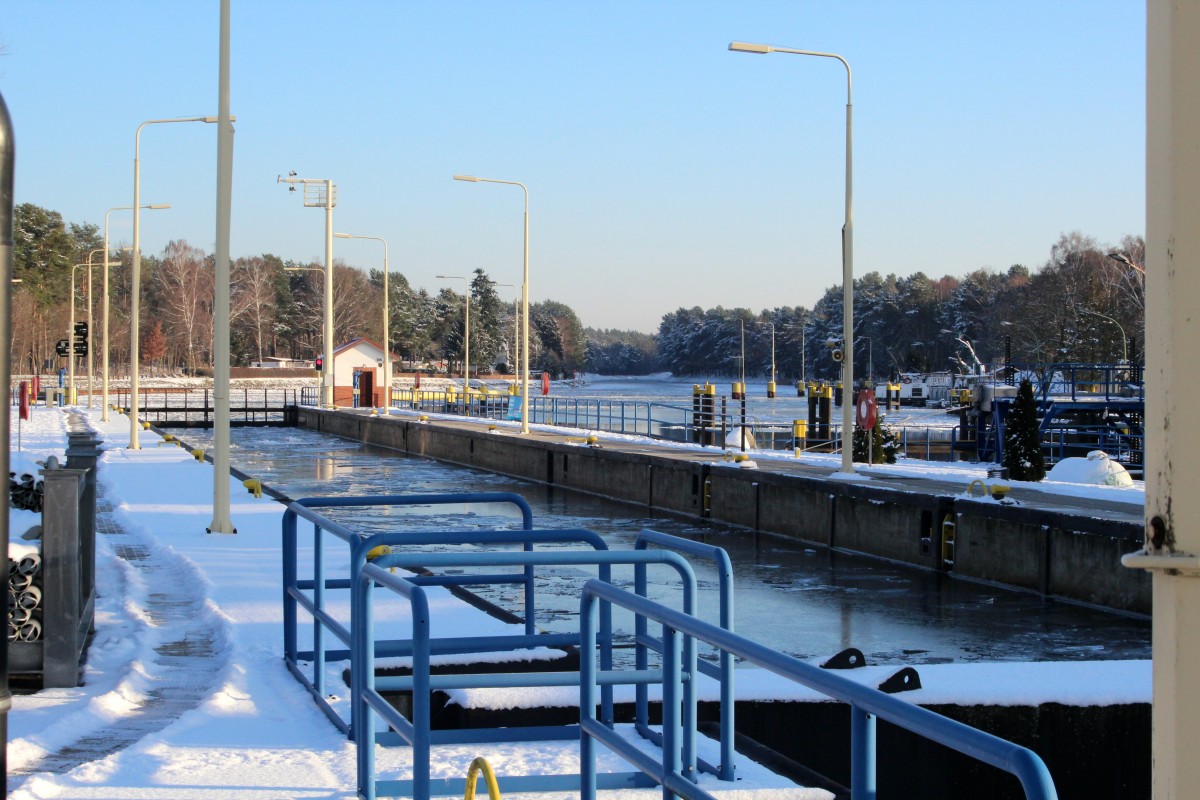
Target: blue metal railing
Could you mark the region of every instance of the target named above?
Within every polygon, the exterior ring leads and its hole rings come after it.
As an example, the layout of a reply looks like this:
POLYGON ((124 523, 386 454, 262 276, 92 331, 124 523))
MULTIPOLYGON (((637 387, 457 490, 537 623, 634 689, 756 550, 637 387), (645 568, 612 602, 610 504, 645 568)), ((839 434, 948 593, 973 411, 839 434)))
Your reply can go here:
MULTIPOLYGON (((719 627, 732 632, 734 628, 733 573, 731 561, 726 551, 722 548, 665 534, 644 528, 635 541, 635 549, 642 550, 655 546, 711 560, 716 568, 719 590, 719 627)), ((699 672, 717 680, 720 687, 720 765, 714 766, 698 758, 698 768, 729 781, 735 780, 735 763, 734 754, 735 732, 734 678, 735 666, 732 654, 721 650, 718 665, 698 661, 699 672)), ((635 669, 648 668, 648 649, 663 654, 664 640, 649 638, 646 617, 638 614, 635 618, 635 669)), ((648 719, 648 687, 642 683, 635 688, 636 726, 641 735, 662 746, 662 736, 641 721, 648 719)), ((646 597, 648 590, 645 565, 637 565, 635 569, 635 593, 646 597)))
POLYGON ((690 780, 682 756, 696 732, 686 726, 688 698, 685 691, 696 675, 695 650, 686 648, 686 640, 695 638, 851 706, 851 790, 853 800, 873 800, 876 796, 876 717, 1016 776, 1029 799, 1054 800, 1058 797, 1051 776, 1041 759, 1032 751, 869 687, 781 653, 739 635, 601 581, 591 580, 584 587, 580 605, 581 643, 580 726, 581 800, 594 800, 598 786, 596 771, 596 743, 604 745, 663 786, 664 797, 674 794, 692 800, 713 800, 712 796, 690 780), (598 606, 602 603, 624 608, 662 624, 664 645, 662 730, 663 752, 659 760, 630 745, 594 716, 597 687, 615 678, 596 668, 595 642, 598 606))
MULTIPOLYGON (((366 561, 366 553, 378 546, 426 544, 435 537, 445 543, 450 533, 405 531, 365 536, 327 518, 313 508, 392 507, 461 504, 512 504, 521 512, 521 531, 532 531, 532 511, 525 499, 513 493, 470 493, 462 494, 379 495, 355 497, 314 497, 295 500, 286 507, 282 521, 284 656, 288 668, 312 695, 320 708, 341 731, 349 733, 350 727, 329 703, 325 690, 325 666, 328 661, 345 659, 350 656, 351 634, 349 627, 327 610, 326 590, 350 589, 351 577, 326 578, 325 533, 348 544, 350 568, 346 575, 353 575, 353 564, 366 561), (301 517, 313 524, 312 568, 309 577, 300 579, 297 522, 301 517), (300 651, 298 643, 298 609, 306 610, 313 622, 312 650, 300 651), (331 650, 324 645, 327 631, 344 646, 331 650), (305 675, 301 664, 306 661, 312 663, 312 679, 305 675)), ((526 631, 534 631, 533 610, 536 604, 533 568, 511 581, 523 584, 526 594, 526 631)), ((606 547, 596 534, 584 532, 593 546, 606 547)), ((460 534, 464 538, 477 536, 478 530, 460 534)), ((564 538, 568 532, 555 530, 554 535, 564 538)))
MULTIPOLYGON (((352 715, 357 754, 359 796, 371 800, 376 797, 404 795, 424 800, 433 795, 462 794, 465 780, 430 779, 430 746, 436 744, 578 739, 579 729, 574 725, 431 731, 429 721, 430 692, 435 689, 579 686, 580 673, 514 673, 429 676, 429 655, 439 652, 453 652, 454 639, 433 639, 424 589, 412 580, 388 572, 386 567, 422 565, 429 567, 473 566, 662 564, 676 570, 683 589, 683 615, 695 612, 696 580, 688 562, 675 551, 637 551, 614 552, 586 551, 392 554, 360 565, 355 570, 352 630, 352 715), (394 642, 379 642, 374 639, 374 586, 386 587, 409 601, 414 631, 406 649, 397 649, 394 642), (404 743, 413 749, 413 776, 411 780, 375 780, 375 743, 404 743), (413 673, 409 676, 375 677, 375 659, 382 654, 392 655, 401 652, 412 656, 413 673), (412 691, 411 721, 395 710, 383 695, 384 691, 412 691), (393 732, 373 735, 377 713, 393 732), (438 649, 438 641, 450 643, 438 649)), ((612 676, 600 688, 598 724, 611 727, 614 721, 611 695, 613 685, 663 682, 661 670, 638 669, 613 672, 610 666, 605 669, 612 676)), ((581 786, 581 775, 505 776, 505 788, 510 791, 571 791, 581 786)), ((488 650, 524 649, 560 639, 552 634, 484 637, 488 650)), ((638 773, 614 773, 598 778, 593 772, 592 779, 609 789, 654 785, 638 773)), ((592 639, 585 647, 594 659, 599 648, 601 663, 610 662, 605 650, 612 636, 604 627, 602 612, 600 627, 592 627, 592 639)), ((694 737, 680 746, 681 769, 693 775, 697 763, 694 737)), ((683 701, 694 710, 697 703, 694 682, 680 690, 683 701)), ((570 633, 561 642, 581 646, 579 636, 570 633)), ((641 719, 641 727, 648 726, 648 719, 641 719)))

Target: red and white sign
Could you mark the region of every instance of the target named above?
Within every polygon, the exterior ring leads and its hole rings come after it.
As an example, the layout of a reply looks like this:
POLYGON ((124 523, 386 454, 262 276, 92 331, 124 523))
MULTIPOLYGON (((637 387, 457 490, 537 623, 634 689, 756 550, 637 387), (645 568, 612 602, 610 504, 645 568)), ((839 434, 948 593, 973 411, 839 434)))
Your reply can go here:
POLYGON ((871 429, 874 427, 877 417, 876 397, 873 391, 869 389, 864 389, 859 392, 857 404, 857 422, 858 426, 864 429, 871 429))

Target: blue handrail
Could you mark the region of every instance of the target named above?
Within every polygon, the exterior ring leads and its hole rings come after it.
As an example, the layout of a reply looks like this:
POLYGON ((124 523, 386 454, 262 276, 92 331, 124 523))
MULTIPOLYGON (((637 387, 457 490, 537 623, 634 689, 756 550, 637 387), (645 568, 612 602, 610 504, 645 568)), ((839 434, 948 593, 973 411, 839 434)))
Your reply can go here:
MULTIPOLYGON (((719 590, 719 626, 729 631, 734 631, 733 569, 728 553, 722 548, 644 528, 635 541, 635 549, 645 549, 652 545, 711 560, 716 568, 719 590)), ((734 682, 735 668, 733 654, 721 650, 717 667, 701 660, 697 664, 698 671, 718 680, 720 688, 720 743, 721 763, 716 767, 698 758, 698 767, 727 781, 736 780, 734 755, 735 727, 734 682)), ((648 665, 647 648, 663 653, 663 641, 649 638, 647 631, 647 617, 638 614, 635 618, 636 643, 635 666, 640 669, 648 665)), ((648 719, 648 691, 646 685, 638 685, 636 689, 637 724, 643 736, 661 745, 661 735, 642 725, 642 719, 648 719)), ((635 569, 635 593, 645 597, 648 591, 645 568, 639 564, 635 569)), ((684 725, 695 725, 684 719, 684 725)), ((694 646, 685 642, 685 647, 694 646)), ((607 669, 602 662, 601 669, 607 669)))
MULTIPOLYGON (((518 494, 506 492, 487 493, 342 496, 304 498, 288 503, 282 521, 284 652, 285 662, 291 672, 308 690, 323 712, 343 732, 350 733, 350 727, 327 701, 325 689, 325 664, 329 657, 348 657, 351 637, 350 630, 326 611, 325 590, 349 588, 349 579, 326 579, 323 532, 333 535, 350 544, 352 564, 364 541, 363 536, 313 510, 319 508, 505 503, 514 505, 520 510, 523 530, 532 529, 532 511, 527 501, 518 494), (301 518, 313 523, 313 579, 301 581, 298 576, 298 544, 297 521, 301 518), (298 611, 301 607, 313 617, 313 647, 311 652, 301 653, 298 646, 298 611), (329 651, 324 646, 326 629, 343 643, 346 649, 329 651), (305 675, 300 663, 306 655, 312 662, 312 680, 305 675), (312 598, 304 593, 312 590, 312 598)), ((372 541, 368 548, 381 544, 417 544, 432 533, 396 532, 372 541)), ((534 631, 533 612, 536 603, 533 597, 534 575, 531 567, 521 579, 526 591, 526 630, 534 631)))
MULTIPOLYGON (((487 686, 500 688, 579 684, 580 674, 548 676, 527 673, 430 677, 428 659, 436 641, 431 634, 424 591, 410 580, 389 572, 386 567, 436 567, 469 566, 662 564, 674 569, 682 581, 684 614, 695 613, 696 578, 688 562, 675 551, 592 551, 445 553, 396 553, 356 565, 353 582, 352 655, 352 726, 358 754, 358 795, 371 800, 380 795, 406 795, 425 800, 433 794, 461 794, 464 781, 429 779, 429 750, 432 743, 501 742, 578 738, 579 730, 574 725, 458 731, 431 731, 429 725, 429 693, 434 681, 440 689, 487 686), (413 637, 406 652, 413 657, 412 677, 375 678, 375 657, 396 652, 373 638, 374 596, 373 585, 388 587, 410 601, 413 618, 413 637), (376 781, 374 775, 374 748, 377 742, 391 740, 386 734, 374 735, 373 713, 378 713, 413 752, 413 779, 376 781), (411 723, 391 707, 379 689, 412 690, 412 718, 411 723)), ((579 788, 581 776, 509 776, 504 782, 509 791, 553 791, 579 788)), ((541 644, 547 635, 486 637, 490 649, 518 649, 541 644)), ((660 670, 635 670, 619 675, 600 688, 610 694, 614 683, 663 682, 660 670)), ((690 774, 695 770, 695 729, 689 735, 678 737, 680 760, 690 774)), ((607 775, 605 786, 653 785, 638 781, 636 772, 607 775)), ((691 680, 680 692, 678 700, 691 709, 691 719, 695 720, 696 688, 691 680)), ((614 724, 610 698, 601 704, 601 726, 614 724)), ((594 625, 589 650, 595 659, 597 629, 594 625)), ((610 637, 602 628, 598 632, 602 647, 610 637)), ((571 644, 587 647, 572 633, 571 644)))
POLYGON ((853 800, 872 800, 876 797, 875 718, 879 718, 1016 776, 1031 800, 1057 800, 1054 783, 1043 761, 1032 751, 872 688, 786 655, 751 640, 612 585, 593 579, 585 584, 581 600, 581 660, 580 709, 582 800, 594 800, 597 791, 595 742, 605 745, 661 784, 664 790, 694 800, 711 800, 711 796, 687 779, 679 756, 692 732, 685 729, 678 705, 680 688, 694 681, 683 678, 695 674, 695 661, 686 659, 679 639, 695 638, 851 706, 851 790, 853 800), (595 696, 601 679, 596 668, 595 641, 598 603, 619 606, 663 625, 664 656, 663 717, 663 755, 660 763, 630 746, 595 717, 595 696))

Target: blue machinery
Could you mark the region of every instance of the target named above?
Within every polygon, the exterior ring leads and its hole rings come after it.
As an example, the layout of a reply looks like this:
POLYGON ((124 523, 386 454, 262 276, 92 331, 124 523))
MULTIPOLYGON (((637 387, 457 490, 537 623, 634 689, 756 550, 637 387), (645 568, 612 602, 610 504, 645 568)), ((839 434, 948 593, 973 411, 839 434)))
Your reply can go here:
POLYGON ((359 797, 405 796, 422 799, 465 792, 466 780, 430 777, 432 745, 559 740, 579 740, 581 772, 575 775, 502 776, 506 792, 580 790, 583 800, 593 800, 598 789, 662 786, 663 796, 710 800, 713 796, 698 785, 699 772, 710 772, 723 782, 735 779, 733 659, 740 658, 851 706, 851 789, 854 800, 875 798, 875 718, 880 718, 1017 776, 1029 798, 1048 800, 1058 797, 1044 763, 1031 751, 733 634, 732 568, 723 549, 652 531, 642 531, 632 551, 610 551, 595 533, 584 530, 535 530, 528 503, 510 493, 307 498, 289 504, 283 518, 285 662, 334 724, 356 742, 359 797), (444 730, 431 730, 431 693, 437 689, 579 686, 580 725, 444 730), (506 502, 521 511, 519 530, 406 531, 361 535, 319 514, 313 508, 457 505, 506 502), (524 634, 495 636, 446 636, 433 633, 426 586, 518 584, 525 590, 524 634), (599 576, 583 586, 579 635, 537 633, 534 619, 537 566, 596 565, 599 576), (431 674, 431 656, 519 650, 541 647, 579 648, 581 671, 486 674, 431 674), (720 764, 713 765, 696 756, 697 679, 703 673, 720 684, 720 764), (719 626, 696 618, 696 578, 684 554, 714 561, 720 588, 719 626), (635 686, 635 730, 661 748, 660 755, 649 755, 614 732, 613 686, 635 686), (613 668, 611 607, 632 611, 635 622, 635 668, 613 668), (390 597, 407 603, 411 613, 411 635, 401 639, 376 639, 375 605, 390 597), (665 565, 676 572, 682 591, 681 611, 646 598, 649 564, 665 565), (347 722, 326 699, 325 664, 350 660, 351 712, 347 722), (412 749, 412 780, 376 780, 376 746, 404 745, 412 749), (313 523, 311 575, 299 578, 297 520, 313 523), (349 577, 327 577, 325 539, 331 535, 349 547, 338 573, 349 563, 349 577), (633 772, 596 774, 596 745, 605 745, 637 769, 633 772), (520 567, 520 571, 483 574, 409 574, 390 571, 394 568, 520 567), (377 658, 411 658, 411 676, 376 676, 377 658), (349 626, 328 610, 328 590, 350 590, 349 626), (662 687, 662 732, 650 729, 648 690, 651 684, 662 687), (436 552, 419 548, 435 544, 521 545, 521 549, 436 552), (611 582, 611 565, 634 566, 634 592, 620 589, 611 582), (312 620, 312 650, 299 650, 298 615, 301 608, 312 620), (384 696, 388 693, 412 692, 411 714, 404 716, 384 696), (697 660, 697 641, 718 649, 717 665, 697 660), (534 550, 534 544, 578 544, 592 549, 534 550), (663 629, 660 638, 648 634, 651 621, 663 629), (651 650, 660 655, 661 666, 650 668, 651 650), (389 730, 376 732, 376 716, 386 722, 389 730))

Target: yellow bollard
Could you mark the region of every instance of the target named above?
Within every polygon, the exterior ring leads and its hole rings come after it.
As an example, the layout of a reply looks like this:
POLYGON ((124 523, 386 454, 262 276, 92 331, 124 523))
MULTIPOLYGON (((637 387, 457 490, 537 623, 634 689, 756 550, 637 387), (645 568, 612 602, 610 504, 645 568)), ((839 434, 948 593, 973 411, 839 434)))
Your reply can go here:
POLYGON ((366 556, 368 561, 372 561, 382 556, 389 555, 392 551, 390 546, 386 545, 379 545, 369 550, 366 556))
POLYGON ((489 800, 500 800, 501 796, 494 773, 488 762, 482 757, 477 757, 471 763, 467 776, 464 800, 474 800, 476 792, 476 785, 479 772, 483 773, 488 790, 489 800))
POLYGON ((252 478, 243 481, 243 485, 247 490, 251 494, 256 498, 260 498, 263 497, 261 480, 252 478))
POLYGON ((804 448, 804 443, 807 437, 807 420, 793 420, 793 445, 796 458, 800 456, 804 448))
POLYGON ((204 458, 204 451, 198 448, 190 451, 191 455, 199 462, 203 462, 204 458))
POLYGON ((144 431, 145 430, 149 430, 151 426, 149 422, 145 421, 143 421, 140 423, 144 431))

